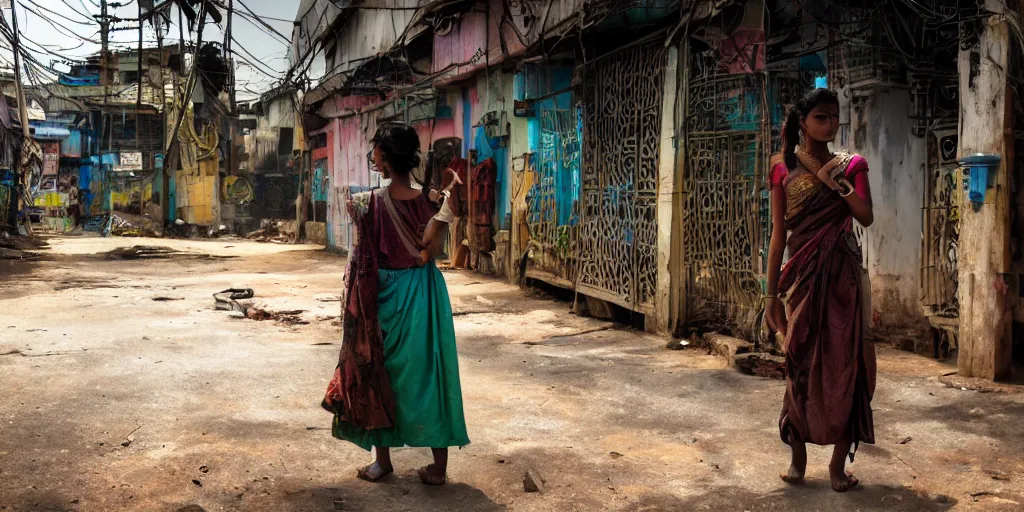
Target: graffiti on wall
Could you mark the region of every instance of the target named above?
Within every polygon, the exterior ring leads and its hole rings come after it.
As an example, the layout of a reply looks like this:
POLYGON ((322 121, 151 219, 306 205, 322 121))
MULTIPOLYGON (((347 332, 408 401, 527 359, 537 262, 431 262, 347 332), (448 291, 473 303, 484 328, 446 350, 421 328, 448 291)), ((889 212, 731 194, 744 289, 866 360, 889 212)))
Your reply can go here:
POLYGON ((591 64, 586 68, 582 155, 582 189, 579 240, 579 285, 589 293, 600 292, 601 298, 632 309, 653 306, 657 285, 657 193, 659 169, 659 150, 664 74, 667 54, 661 43, 627 49, 591 64))
POLYGON ((579 196, 580 148, 576 119, 571 110, 552 108, 542 108, 540 112, 540 138, 535 170, 537 174, 536 181, 527 194, 527 224, 532 238, 545 246, 553 248, 559 256, 565 258, 571 251, 572 237, 569 229, 576 223, 575 212, 579 196))
POLYGON ((959 316, 959 306, 957 298, 958 278, 957 254, 959 247, 960 219, 959 212, 960 194, 957 154, 959 144, 956 130, 954 126, 951 130, 930 133, 928 139, 928 169, 926 175, 925 203, 922 210, 923 218, 921 281, 921 301, 929 313, 936 316, 955 318, 959 316))

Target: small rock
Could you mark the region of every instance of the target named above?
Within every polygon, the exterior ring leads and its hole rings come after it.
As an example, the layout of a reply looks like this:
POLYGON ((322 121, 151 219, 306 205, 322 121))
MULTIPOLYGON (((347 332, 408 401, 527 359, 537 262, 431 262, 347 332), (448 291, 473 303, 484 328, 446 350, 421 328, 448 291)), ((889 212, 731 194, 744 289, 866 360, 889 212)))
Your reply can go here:
POLYGON ((524 475, 523 483, 525 492, 532 493, 544 493, 544 481, 535 471, 531 470, 524 475))
POLYGON ((128 447, 131 445, 132 441, 132 439, 127 439, 119 444, 123 447, 128 447))
POLYGON ((908 436, 900 440, 897 444, 902 445, 904 445, 912 441, 912 437, 908 436))
POLYGON ((940 494, 933 494, 928 497, 933 501, 940 504, 948 504, 953 502, 950 497, 946 495, 940 494))
POLYGON ((618 459, 622 457, 624 455, 618 452, 613 451, 608 454, 614 459, 618 459))
POLYGON ((209 470, 208 466, 204 465, 202 465, 201 467, 200 465, 199 471, 204 474, 209 472, 209 470))
POLYGON ((684 350, 690 345, 690 341, 686 340, 677 340, 673 339, 668 342, 665 349, 672 350, 684 350))
POLYGON ((345 500, 343 499, 337 499, 333 500, 333 509, 336 510, 344 510, 345 508, 345 500))
POLYGON ((197 486, 202 487, 202 483, 200 480, 196 479, 192 479, 192 483, 196 485, 197 486))
POLYGON ((508 461, 505 459, 498 459, 497 463, 498 462, 500 464, 506 464, 508 461))

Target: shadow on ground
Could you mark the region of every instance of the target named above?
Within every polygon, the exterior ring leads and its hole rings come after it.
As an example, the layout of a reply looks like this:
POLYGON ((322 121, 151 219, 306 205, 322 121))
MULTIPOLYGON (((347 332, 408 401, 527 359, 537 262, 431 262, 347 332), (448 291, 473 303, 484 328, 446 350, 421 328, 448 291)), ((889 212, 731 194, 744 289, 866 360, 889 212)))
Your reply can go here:
POLYGON ((952 498, 943 503, 921 496, 910 489, 871 485, 843 494, 833 492, 826 481, 809 481, 806 485, 797 487, 785 487, 765 495, 758 495, 739 487, 716 488, 704 494, 684 499, 669 495, 646 495, 621 510, 625 511, 665 511, 740 510, 752 512, 765 512, 803 510, 844 510, 896 512, 943 511, 951 509, 956 503, 952 498))
POLYGON ((240 500, 236 498, 235 505, 241 509, 259 509, 264 504, 280 511, 324 511, 335 510, 358 511, 400 510, 470 512, 499 512, 507 510, 505 506, 495 503, 480 490, 467 484, 455 483, 436 488, 424 486, 415 475, 399 475, 390 477, 379 483, 356 481, 340 482, 337 486, 323 487, 293 488, 279 495, 246 493, 240 500))

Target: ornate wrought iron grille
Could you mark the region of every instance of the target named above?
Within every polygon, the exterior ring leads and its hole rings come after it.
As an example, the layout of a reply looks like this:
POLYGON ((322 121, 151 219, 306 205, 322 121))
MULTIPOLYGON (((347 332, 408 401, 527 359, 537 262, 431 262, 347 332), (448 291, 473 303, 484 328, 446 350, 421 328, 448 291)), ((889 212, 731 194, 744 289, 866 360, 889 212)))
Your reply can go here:
POLYGON ((959 307, 957 297, 958 280, 957 259, 959 240, 959 210, 956 153, 957 139, 955 130, 948 132, 938 132, 930 134, 928 141, 929 162, 927 168, 923 214, 923 223, 921 275, 921 303, 935 316, 954 318, 959 316, 959 307), (943 147, 952 144, 952 161, 943 161, 941 156, 944 152, 943 147))
POLYGON ((763 74, 719 75, 698 56, 693 71, 696 76, 690 81, 686 117, 686 165, 683 182, 685 192, 683 210, 683 261, 686 268, 688 316, 692 323, 709 322, 728 323, 741 334, 755 330, 767 264, 767 249, 770 233, 770 200, 766 184, 769 154, 776 149, 785 108, 811 87, 811 77, 797 73, 763 74))
POLYGON ((920 292, 922 305, 929 315, 951 318, 959 318, 958 287, 959 205, 958 195, 961 187, 958 178, 958 137, 957 126, 959 99, 956 79, 946 80, 926 80, 912 88, 912 92, 923 91, 920 98, 915 98, 914 113, 917 118, 924 120, 927 149, 925 186, 922 210, 922 243, 920 292))
POLYGON ((666 51, 661 43, 632 48, 598 60, 588 66, 584 96, 584 134, 582 146, 582 189, 579 237, 579 287, 603 292, 601 298, 635 309, 653 306, 657 287, 657 197, 660 135, 666 51))

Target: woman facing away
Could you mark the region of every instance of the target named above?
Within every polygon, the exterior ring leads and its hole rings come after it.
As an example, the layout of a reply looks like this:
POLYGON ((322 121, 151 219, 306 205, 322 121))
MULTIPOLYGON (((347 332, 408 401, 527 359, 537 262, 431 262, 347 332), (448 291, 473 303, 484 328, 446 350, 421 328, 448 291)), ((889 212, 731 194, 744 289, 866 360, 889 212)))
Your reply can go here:
POLYGON ((394 471, 389 448, 402 446, 432 448, 434 463, 418 470, 422 482, 429 485, 444 485, 447 480, 448 447, 469 444, 464 417, 451 304, 443 277, 433 262, 444 239, 443 232, 451 218, 445 204, 439 213, 437 205, 420 189, 413 186, 411 175, 420 162, 418 136, 410 126, 399 124, 381 126, 373 140, 372 161, 391 184, 349 202, 348 209, 357 227, 357 242, 350 255, 345 284, 342 347, 338 365, 322 405, 335 415, 331 434, 368 450, 376 447, 376 461, 358 471, 358 477, 375 483, 394 471), (424 238, 429 223, 431 238, 424 238))
POLYGON ((862 257, 852 230, 853 219, 866 227, 874 222, 866 161, 861 156, 831 152, 827 144, 835 139, 838 128, 838 96, 827 89, 814 89, 791 108, 783 131, 782 154, 774 156, 770 178, 772 227, 769 256, 766 316, 771 328, 784 335, 787 384, 780 420, 781 439, 792 448, 792 464, 780 478, 791 484, 803 483, 807 462, 806 443, 835 446, 829 466, 832 489, 841 493, 857 487, 859 480, 844 470, 847 454, 852 462, 859 442, 874 443, 871 401, 875 386, 876 363, 873 344, 864 338, 867 315, 864 305, 870 294, 861 265, 862 257), (780 269, 786 247, 791 257, 784 269, 780 269))

